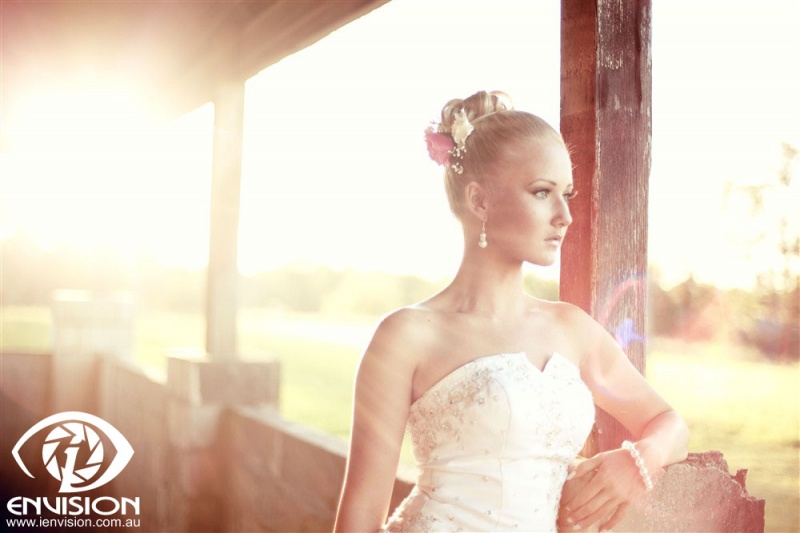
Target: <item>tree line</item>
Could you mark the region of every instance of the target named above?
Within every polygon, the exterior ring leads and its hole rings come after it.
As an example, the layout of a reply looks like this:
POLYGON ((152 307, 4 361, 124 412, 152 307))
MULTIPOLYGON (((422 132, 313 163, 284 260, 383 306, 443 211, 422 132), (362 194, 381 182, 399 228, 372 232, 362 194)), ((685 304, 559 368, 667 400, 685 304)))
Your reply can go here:
MULTIPOLYGON (((133 291, 141 308, 155 308, 200 313, 204 310, 206 274, 205 269, 189 270, 168 267, 152 259, 124 261, 111 254, 81 252, 66 247, 45 249, 25 235, 16 235, 0 243, 0 305, 48 306, 56 289, 82 289, 96 292, 133 291)), ((724 290, 697 282, 692 277, 669 289, 663 288, 655 268, 648 277, 648 317, 650 334, 698 341, 731 340, 754 346, 770 359, 797 361, 799 356, 800 294, 797 283, 779 288, 769 282, 759 283, 754 290, 724 290)), ((393 309, 419 301, 441 290, 448 280, 429 280, 418 276, 333 269, 325 266, 297 264, 240 278, 239 299, 241 307, 285 310, 291 312, 379 316, 393 309)), ((558 300, 558 283, 528 274, 524 280, 527 293, 543 299, 558 300)))

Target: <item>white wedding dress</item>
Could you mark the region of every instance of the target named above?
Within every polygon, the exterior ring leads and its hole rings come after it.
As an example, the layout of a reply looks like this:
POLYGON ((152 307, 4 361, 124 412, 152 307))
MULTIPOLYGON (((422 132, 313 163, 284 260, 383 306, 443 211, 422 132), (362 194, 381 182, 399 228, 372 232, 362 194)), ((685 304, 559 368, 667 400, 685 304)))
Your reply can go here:
POLYGON ((594 420, 594 406, 590 392, 580 378, 579 369, 570 361, 556 352, 541 371, 533 365, 523 352, 480 357, 458 368, 435 384, 411 406, 408 427, 420 473, 416 485, 384 526, 385 531, 555 531, 561 490, 567 475, 567 468, 583 446, 594 420))

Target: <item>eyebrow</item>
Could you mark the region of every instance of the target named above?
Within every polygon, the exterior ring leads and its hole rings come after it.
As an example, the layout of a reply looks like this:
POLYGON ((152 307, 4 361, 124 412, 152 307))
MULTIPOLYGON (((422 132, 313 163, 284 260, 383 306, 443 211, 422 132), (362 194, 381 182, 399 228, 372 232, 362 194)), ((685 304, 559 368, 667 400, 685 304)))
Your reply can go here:
MULTIPOLYGON (((559 186, 558 185, 557 183, 551 180, 543 178, 539 178, 534 180, 528 185, 533 185, 538 183, 540 182, 544 182, 550 184, 555 187, 559 186)), ((567 186, 568 187, 574 187, 574 183, 570 182, 567 186)))

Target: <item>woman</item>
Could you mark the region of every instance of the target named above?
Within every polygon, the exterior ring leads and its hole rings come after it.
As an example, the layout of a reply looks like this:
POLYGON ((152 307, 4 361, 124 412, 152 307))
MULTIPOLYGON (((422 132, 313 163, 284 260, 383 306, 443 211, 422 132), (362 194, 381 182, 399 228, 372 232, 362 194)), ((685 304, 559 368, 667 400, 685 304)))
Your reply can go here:
POLYGON ((451 209, 463 225, 464 243, 463 261, 451 285, 428 300, 392 313, 381 322, 358 367, 350 453, 336 524, 336 531, 534 531, 555 530, 562 489, 567 478, 583 484, 563 505, 561 527, 577 530, 600 521, 601 530, 615 526, 627 506, 652 486, 652 474, 686 457, 688 433, 685 423, 637 372, 611 336, 596 322, 573 305, 534 299, 522 291, 522 263, 552 265, 572 219, 567 205, 574 194, 569 153, 560 134, 538 117, 512 109, 506 94, 480 92, 464 100, 452 100, 445 105, 437 131, 426 131, 430 157, 445 166, 446 187, 451 209), (594 419, 594 403, 619 420, 637 439, 623 448, 602 453, 575 466, 571 464, 585 442, 594 419), (411 435, 420 473, 416 486, 387 523, 386 519, 406 424, 411 435))

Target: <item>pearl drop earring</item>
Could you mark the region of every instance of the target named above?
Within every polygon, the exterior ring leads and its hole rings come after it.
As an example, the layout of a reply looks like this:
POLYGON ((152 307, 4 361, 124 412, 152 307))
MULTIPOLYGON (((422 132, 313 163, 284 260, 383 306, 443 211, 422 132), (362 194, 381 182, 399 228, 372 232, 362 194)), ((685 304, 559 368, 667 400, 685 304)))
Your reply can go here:
POLYGON ((486 231, 486 222, 485 217, 482 224, 482 229, 480 234, 479 237, 478 246, 483 249, 487 247, 488 245, 486 231))

